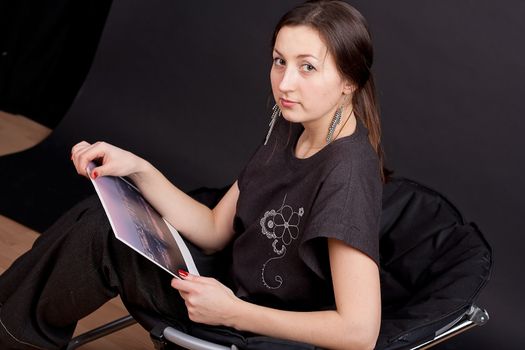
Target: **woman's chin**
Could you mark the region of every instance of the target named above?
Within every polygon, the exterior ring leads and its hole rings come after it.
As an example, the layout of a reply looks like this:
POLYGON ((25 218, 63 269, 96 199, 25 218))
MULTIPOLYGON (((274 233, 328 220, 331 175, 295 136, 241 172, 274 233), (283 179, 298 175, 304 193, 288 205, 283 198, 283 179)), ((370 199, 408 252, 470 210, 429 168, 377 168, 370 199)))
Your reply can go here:
POLYGON ((300 123, 304 121, 304 118, 299 114, 291 111, 283 110, 282 112, 281 110, 282 117, 286 120, 292 123, 300 123))

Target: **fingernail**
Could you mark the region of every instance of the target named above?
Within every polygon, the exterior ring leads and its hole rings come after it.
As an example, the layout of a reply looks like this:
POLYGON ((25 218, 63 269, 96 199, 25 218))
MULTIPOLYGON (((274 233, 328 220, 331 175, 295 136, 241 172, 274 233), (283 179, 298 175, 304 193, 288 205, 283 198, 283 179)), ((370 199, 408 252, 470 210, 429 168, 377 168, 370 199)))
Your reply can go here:
POLYGON ((92 174, 93 179, 96 179, 98 176, 98 174, 95 170, 92 174))
POLYGON ((182 269, 179 269, 178 272, 179 276, 183 278, 186 278, 188 276, 188 272, 182 269))

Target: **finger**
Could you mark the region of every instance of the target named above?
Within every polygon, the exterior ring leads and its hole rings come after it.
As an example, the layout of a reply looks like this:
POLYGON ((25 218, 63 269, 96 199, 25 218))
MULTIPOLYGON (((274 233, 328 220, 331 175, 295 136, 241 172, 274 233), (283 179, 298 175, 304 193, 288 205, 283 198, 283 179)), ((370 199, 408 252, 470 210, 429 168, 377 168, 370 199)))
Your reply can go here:
POLYGON ((196 275, 191 274, 187 273, 189 274, 183 279, 185 280, 200 284, 201 285, 221 285, 223 284, 216 279, 211 277, 207 277, 196 275))
POLYGON ((200 278, 200 276, 194 275, 187 272, 183 274, 179 272, 179 274, 182 278, 183 280, 188 281, 198 282, 200 278))
POLYGON ((71 158, 76 168, 76 160, 80 151, 91 145, 85 141, 82 141, 73 146, 71 150, 71 158))
POLYGON ((194 289, 194 288, 193 284, 189 281, 181 280, 182 279, 173 278, 171 282, 171 286, 179 291, 179 292, 189 294, 187 293, 191 293, 194 289))
POLYGON ((92 179, 96 179, 97 177, 104 176, 108 174, 111 174, 112 167, 108 164, 104 164, 104 165, 99 166, 92 169, 91 173, 89 174, 92 179))
POLYGON ((87 176, 85 169, 82 165, 82 157, 89 148, 93 147, 94 146, 84 141, 82 141, 74 146, 72 149, 72 159, 74 163, 77 173, 83 176, 87 176))
POLYGON ((180 291, 179 292, 178 290, 179 294, 184 301, 186 301, 186 300, 189 295, 189 293, 180 291))
POLYGON ((74 154, 79 150, 91 145, 89 143, 85 141, 81 141, 73 146, 71 150, 71 153, 74 154))
POLYGON ((87 174, 86 170, 88 163, 96 159, 100 159, 104 160, 106 153, 107 148, 105 144, 101 142, 98 142, 94 144, 79 151, 76 164, 77 164, 77 169, 83 174, 89 177, 91 174, 87 174))
POLYGON ((204 282, 209 278, 198 276, 200 275, 195 275, 191 274, 185 270, 181 269, 179 269, 178 272, 179 275, 183 280, 197 282, 204 282))
POLYGON ((202 286, 199 286, 195 281, 191 281, 174 278, 172 281, 171 286, 181 292, 185 294, 184 298, 186 300, 192 295, 202 294, 201 293, 202 286))

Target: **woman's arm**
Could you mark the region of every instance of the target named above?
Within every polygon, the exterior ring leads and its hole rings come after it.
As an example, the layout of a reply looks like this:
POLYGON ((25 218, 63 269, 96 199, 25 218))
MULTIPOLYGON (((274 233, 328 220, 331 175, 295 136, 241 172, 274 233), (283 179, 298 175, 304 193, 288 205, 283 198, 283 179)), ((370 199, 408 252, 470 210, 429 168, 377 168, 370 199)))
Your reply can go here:
POLYGON ((157 209, 166 220, 183 233, 186 238, 207 252, 212 252, 220 250, 230 241, 233 235, 233 223, 239 191, 237 181, 233 184, 217 205, 211 210, 206 206, 190 197, 171 183, 155 168, 151 164, 145 163, 143 170, 130 176, 133 181, 144 195, 148 202, 157 209))
POLYGON ((213 210, 195 200, 180 190, 165 178, 161 172, 148 162, 132 153, 121 149, 104 142, 98 142, 92 145, 86 142, 80 142, 72 148, 72 159, 79 174, 94 177, 109 175, 114 176, 128 176, 139 189, 148 202, 169 222, 188 239, 208 253, 222 249, 229 241, 233 235, 233 222, 239 190, 236 181, 213 210), (86 173, 87 163, 96 159, 100 160, 101 164, 93 170, 91 174, 86 173))
POLYGON ((190 318, 197 322, 229 326, 238 329, 274 337, 308 343, 331 349, 373 349, 379 333, 381 314, 379 275, 377 266, 368 256, 338 240, 329 239, 328 245, 336 306, 335 311, 299 312, 284 311, 260 306, 243 301, 235 297, 232 292, 214 280, 190 275, 186 280, 172 280, 172 286, 178 289, 185 300, 190 318))

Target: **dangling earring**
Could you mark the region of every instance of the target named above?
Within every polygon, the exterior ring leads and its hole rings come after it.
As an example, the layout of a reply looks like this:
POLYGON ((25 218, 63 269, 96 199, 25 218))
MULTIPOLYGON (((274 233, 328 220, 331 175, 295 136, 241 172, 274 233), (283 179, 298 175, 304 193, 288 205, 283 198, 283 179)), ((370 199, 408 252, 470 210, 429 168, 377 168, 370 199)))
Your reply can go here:
POLYGON ((341 105, 336 111, 336 112, 331 122, 326 140, 327 144, 328 144, 332 141, 333 135, 338 124, 340 123, 342 115, 342 111, 343 107, 341 105))
POLYGON ((278 117, 281 115, 281 111, 278 105, 276 103, 272 109, 273 111, 271 116, 271 120, 269 124, 269 128, 270 127, 265 140, 264 145, 266 145, 271 134, 274 126, 278 117))

